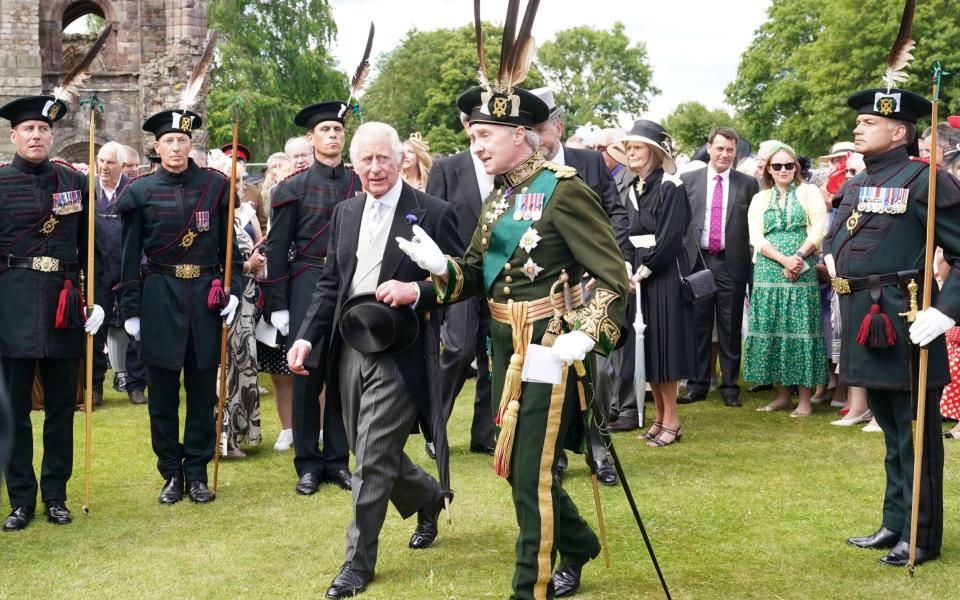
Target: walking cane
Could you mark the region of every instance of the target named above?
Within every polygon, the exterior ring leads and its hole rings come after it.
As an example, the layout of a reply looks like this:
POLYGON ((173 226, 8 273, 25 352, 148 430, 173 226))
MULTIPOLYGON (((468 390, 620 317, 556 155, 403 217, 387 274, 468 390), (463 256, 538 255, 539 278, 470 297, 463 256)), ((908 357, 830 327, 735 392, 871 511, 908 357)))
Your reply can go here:
MULTIPOLYGON (((228 210, 228 225, 226 235, 226 246, 223 289, 226 299, 230 296, 232 274, 234 219, 237 179, 237 151, 239 130, 240 106, 238 101, 235 108, 235 116, 233 124, 230 180, 228 210)), ((213 494, 217 493, 221 438, 223 431, 223 408, 227 385, 227 352, 229 328, 226 317, 223 317, 220 344, 219 386, 213 480, 213 494)), ((238 304, 237 311, 242 309, 238 304)))
MULTIPOLYGON (((930 148, 930 162, 928 184, 926 241, 924 262, 922 310, 928 310, 932 301, 932 273, 934 250, 937 171, 936 164, 938 149, 938 106, 941 77, 951 74, 943 71, 940 62, 935 62, 932 68, 933 78, 930 148)), ((909 554, 907 566, 908 572, 912 578, 915 571, 920 488, 919 482, 921 475, 924 444, 925 416, 929 356, 927 345, 919 348, 919 357, 916 416, 914 423, 914 462, 912 488, 909 554)))

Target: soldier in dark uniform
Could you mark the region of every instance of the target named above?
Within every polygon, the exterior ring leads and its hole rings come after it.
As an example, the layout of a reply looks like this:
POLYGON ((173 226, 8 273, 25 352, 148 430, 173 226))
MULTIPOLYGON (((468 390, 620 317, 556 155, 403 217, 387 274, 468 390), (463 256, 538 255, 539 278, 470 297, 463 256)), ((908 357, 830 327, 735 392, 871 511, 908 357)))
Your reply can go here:
POLYGON ((67 525, 72 519, 66 504, 66 486, 72 472, 74 404, 76 400, 79 369, 84 350, 84 331, 96 333, 103 321, 103 310, 95 304, 87 317, 83 310, 81 264, 87 253, 88 178, 64 163, 55 163, 48 159, 54 136, 52 125, 68 111, 65 104, 51 96, 36 96, 17 99, 0 108, 0 116, 11 121, 10 139, 17 149, 11 164, 0 167, 0 304, 10 309, 0 313, 0 392, 12 408, 12 448, 6 478, 12 511, 3 524, 4 531, 23 530, 34 516, 38 486, 33 467, 33 436, 30 416, 32 383, 38 366, 45 399, 43 438, 44 452, 39 486, 49 522, 67 525))
MULTIPOLYGON (((839 297, 843 327, 840 364, 841 383, 867 388, 870 408, 886 438, 886 488, 880 529, 871 535, 847 539, 848 543, 863 548, 892 550, 880 562, 901 567, 908 562, 914 452, 911 422, 914 418, 919 345, 928 345, 929 364, 921 481, 916 565, 939 556, 941 546, 943 453, 938 402, 942 388, 950 379, 943 335, 960 315, 960 276, 948 277, 940 293, 934 286, 932 308, 919 312, 912 325, 899 315, 910 308, 912 282, 922 286, 925 251, 929 165, 911 156, 908 150, 916 138, 916 120, 931 113, 931 103, 924 98, 904 90, 867 89, 849 96, 848 105, 859 113, 854 131, 856 151, 863 154, 867 170, 847 182, 838 211, 824 245, 827 266, 839 297)), ((941 246, 955 274, 960 267, 960 184, 942 172, 937 177, 936 212, 936 243, 941 246)), ((916 289, 913 300, 922 295, 922 289, 916 289)))
MULTIPOLYGON (((266 247, 268 279, 263 286, 271 322, 283 336, 299 331, 318 280, 323 273, 331 216, 335 204, 360 192, 361 184, 355 172, 343 165, 344 117, 350 109, 346 103, 335 101, 315 104, 304 108, 295 118, 295 124, 306 129, 306 137, 312 143, 316 160, 311 166, 290 176, 275 187, 271 197, 271 226, 266 247)), ((331 482, 345 490, 351 490, 351 474, 348 469, 348 445, 340 407, 328 398, 324 414, 322 451, 318 442, 320 431, 320 409, 319 398, 324 386, 323 369, 312 369, 307 376, 295 376, 293 387, 293 438, 295 453, 294 463, 299 479, 295 490, 302 495, 312 495, 323 481, 331 482)))
POLYGON ((147 366, 149 395, 148 400, 153 448, 158 458, 157 466, 165 482, 159 497, 160 503, 171 504, 181 500, 185 488, 193 502, 209 502, 215 498, 207 486, 207 467, 215 448, 214 406, 217 399, 216 381, 220 357, 221 316, 232 322, 242 288, 242 257, 235 246, 233 252, 233 279, 229 297, 225 297, 221 281, 228 237, 229 180, 217 171, 200 168, 189 157, 192 131, 200 127, 202 119, 193 112, 166 110, 147 119, 142 128, 154 134, 161 165, 156 172, 131 182, 122 192, 117 211, 121 214, 123 250, 120 301, 126 331, 141 340, 141 358, 147 366), (182 445, 179 440, 180 371, 186 388, 186 417, 182 445), (141 255, 147 259, 141 272, 141 255))

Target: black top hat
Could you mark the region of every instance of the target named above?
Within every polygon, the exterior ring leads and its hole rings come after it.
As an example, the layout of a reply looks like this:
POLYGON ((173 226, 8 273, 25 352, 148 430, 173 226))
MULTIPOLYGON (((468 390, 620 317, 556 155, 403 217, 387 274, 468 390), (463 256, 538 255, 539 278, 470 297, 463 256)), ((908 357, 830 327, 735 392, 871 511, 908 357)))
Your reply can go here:
POLYGON ((488 91, 481 87, 475 86, 462 93, 457 100, 457 105, 460 111, 468 115, 470 123, 487 123, 511 126, 521 126, 529 129, 547 120, 550 115, 550 110, 543 100, 530 92, 518 87, 512 89, 513 94, 509 95, 496 91, 488 91))
POLYGON ((198 129, 202 126, 202 119, 197 113, 187 110, 165 110, 155 114, 146 120, 143 125, 143 130, 154 134, 157 140, 166 133, 183 133, 192 138, 192 131, 198 129))
POLYGON ((662 157, 662 166, 664 171, 672 175, 676 173, 676 165, 673 159, 673 139, 661 125, 653 121, 640 119, 634 122, 633 126, 627 134, 612 144, 608 145, 606 151, 615 161, 627 166, 626 143, 632 141, 645 143, 659 151, 662 157))
MULTIPOLYGON (((237 158, 246 162, 249 162, 252 156, 252 152, 247 146, 237 143, 237 158)), ((233 145, 231 142, 223 145, 220 149, 226 156, 232 156, 233 145)))
POLYGON ((29 120, 39 120, 51 124, 63 118, 68 112, 68 106, 60 100, 55 100, 54 96, 44 95, 42 96, 31 96, 18 98, 9 102, 0 108, 0 117, 7 119, 11 122, 11 127, 16 127, 19 123, 29 120))
POLYGON ((419 318, 410 306, 394 308, 377 300, 374 293, 357 294, 349 299, 342 306, 339 327, 341 335, 348 344, 361 353, 371 355, 386 355, 398 353, 409 348, 416 340, 419 333, 419 318))
POLYGON ((924 97, 908 91, 896 88, 889 90, 882 88, 872 88, 858 91, 850 95, 846 103, 860 114, 869 114, 898 120, 910 123, 916 123, 918 119, 930 115, 932 110, 932 103, 924 97))
POLYGON ((347 103, 340 101, 328 101, 311 105, 304 108, 297 114, 294 120, 295 125, 311 130, 319 123, 325 121, 335 121, 343 124, 350 107, 347 103))

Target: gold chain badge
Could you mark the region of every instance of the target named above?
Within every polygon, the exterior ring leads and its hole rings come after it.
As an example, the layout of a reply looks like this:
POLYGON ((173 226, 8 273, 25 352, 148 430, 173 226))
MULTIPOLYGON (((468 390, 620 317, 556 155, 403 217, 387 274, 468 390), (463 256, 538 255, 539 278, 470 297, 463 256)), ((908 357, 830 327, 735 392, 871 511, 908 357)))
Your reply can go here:
POLYGON ((185 248, 189 248, 192 244, 197 236, 197 234, 190 229, 183 237, 179 245, 180 247, 185 248))
POLYGON ((859 222, 862 213, 854 210, 846 222, 846 229, 851 232, 855 229, 859 222))
POLYGON ((52 214, 47 221, 43 225, 39 231, 45 235, 50 235, 54 231, 56 226, 60 222, 52 214))

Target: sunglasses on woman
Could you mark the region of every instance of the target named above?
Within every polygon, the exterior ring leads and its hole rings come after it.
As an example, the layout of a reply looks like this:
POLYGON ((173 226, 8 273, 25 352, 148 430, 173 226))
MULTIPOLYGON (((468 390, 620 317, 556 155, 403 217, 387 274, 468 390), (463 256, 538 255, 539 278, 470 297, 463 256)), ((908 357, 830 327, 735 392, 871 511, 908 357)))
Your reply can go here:
POLYGON ((769 165, 773 171, 779 171, 782 169, 788 171, 792 171, 795 167, 795 163, 772 163, 769 165))

